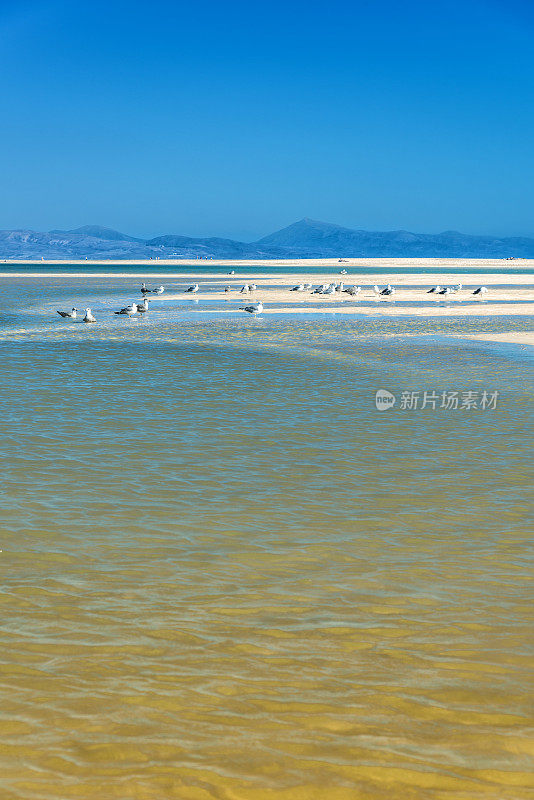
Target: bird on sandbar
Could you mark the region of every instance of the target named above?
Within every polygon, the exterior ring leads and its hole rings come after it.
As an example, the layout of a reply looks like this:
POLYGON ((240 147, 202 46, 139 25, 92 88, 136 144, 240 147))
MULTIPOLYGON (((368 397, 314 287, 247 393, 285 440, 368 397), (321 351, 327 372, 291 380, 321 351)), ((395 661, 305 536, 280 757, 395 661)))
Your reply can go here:
POLYGON ((255 303, 239 309, 254 315, 263 313, 263 301, 259 301, 255 303))
POLYGON ((381 295, 386 296, 390 296, 394 294, 396 290, 389 284, 388 284, 385 289, 383 289, 380 293, 381 295))
POLYGON ((440 292, 442 288, 440 285, 436 285, 428 290, 427 293, 438 293, 440 292))
POLYGON ((305 287, 304 284, 298 284, 290 289, 290 291, 295 292, 299 292, 304 291, 305 287))
POLYGON ((484 286, 482 286, 478 288, 471 294, 477 295, 481 295, 484 294, 488 292, 488 288, 484 286))
POLYGON ((63 318, 67 318, 76 319, 77 317, 77 308, 72 308, 71 312, 65 311, 59 311, 58 309, 57 313, 63 318))
POLYGON ((142 303, 137 303, 137 309, 138 313, 146 313, 149 309, 149 304, 150 300, 145 297, 144 296, 142 303))
POLYGON ((136 303, 131 303, 130 305, 118 311, 113 312, 117 315, 123 315, 132 316, 138 314, 138 307, 136 303))
POLYGON ((199 291, 199 286, 200 285, 196 284, 191 286, 186 290, 186 293, 195 293, 199 291))

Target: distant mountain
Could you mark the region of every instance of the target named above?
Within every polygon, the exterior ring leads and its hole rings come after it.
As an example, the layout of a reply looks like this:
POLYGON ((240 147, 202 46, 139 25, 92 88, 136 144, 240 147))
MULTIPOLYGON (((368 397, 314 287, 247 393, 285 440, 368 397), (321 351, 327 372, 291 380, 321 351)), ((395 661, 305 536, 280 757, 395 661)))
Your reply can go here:
POLYGON ((107 260, 165 258, 179 257, 184 258, 262 259, 325 258, 348 257, 396 257, 502 258, 510 256, 534 258, 534 239, 517 237, 507 238, 468 235, 450 230, 439 234, 418 234, 405 231, 375 232, 352 229, 306 218, 251 244, 217 237, 199 238, 177 235, 165 235, 145 240, 133 237, 108 228, 92 225, 64 231, 37 232, 29 230, 12 230, 0 231, 0 260, 22 259, 38 260, 42 258, 63 260, 88 258, 107 260))
POLYGON ((56 235, 75 235, 88 236, 105 240, 116 241, 144 242, 144 240, 132 237, 109 228, 95 225, 89 225, 66 231, 58 230, 54 230, 49 233, 56 235))
POLYGON ((522 238, 504 238, 475 236, 449 231, 438 234, 417 234, 406 231, 378 232, 351 229, 306 218, 259 240, 258 245, 275 246, 291 249, 295 256, 306 257, 450 257, 489 258, 513 256, 534 258, 534 239, 522 238))
POLYGON ((262 247, 260 243, 249 244, 233 240, 214 237, 208 238, 196 238, 174 235, 165 235, 146 241, 147 246, 163 248, 180 254, 185 251, 189 254, 204 256, 215 256, 219 258, 239 259, 272 258, 282 258, 286 255, 281 248, 274 248, 262 247))

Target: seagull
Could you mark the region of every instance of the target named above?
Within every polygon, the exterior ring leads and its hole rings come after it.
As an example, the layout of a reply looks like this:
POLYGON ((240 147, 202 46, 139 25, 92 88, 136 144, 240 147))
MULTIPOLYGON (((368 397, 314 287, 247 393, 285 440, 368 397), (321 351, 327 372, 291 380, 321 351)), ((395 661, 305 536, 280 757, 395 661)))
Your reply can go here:
POLYGON ((236 271, 232 270, 227 274, 232 275, 236 274, 235 273, 235 272, 236 271))
POLYGON ((142 295, 143 294, 149 293, 153 290, 148 289, 145 282, 143 282, 141 288, 142 295))
POLYGON ((257 285, 255 284, 251 284, 250 283, 249 288, 251 291, 255 291, 257 289, 257 285))
POLYGON ((240 293, 249 293, 250 289, 249 285, 247 284, 246 284, 241 288, 240 293))
POLYGON ((440 292, 442 288, 440 285, 436 285, 427 291, 427 293, 438 293, 440 292))
POLYGON ((160 285, 160 286, 153 290, 153 292, 157 294, 161 294, 163 293, 165 289, 163 285, 160 285))
POLYGON ((481 295, 487 292, 489 292, 488 291, 487 287, 483 286, 482 286, 473 291, 474 296, 475 295, 481 295))
POLYGON ((312 288, 312 284, 310 283, 305 283, 303 288, 308 290, 312 288))
POLYGON ((138 313, 146 313, 149 309, 149 303, 150 301, 145 297, 144 296, 142 303, 137 303, 137 309, 138 313))
POLYGON ((462 291, 463 285, 460 283, 454 287, 451 288, 451 291, 456 292, 462 291))
POLYGON ((389 283, 380 293, 380 295, 382 295, 386 296, 394 294, 395 290, 394 287, 393 289, 389 283))
POLYGON ((304 291, 305 287, 304 284, 299 284, 290 289, 290 291, 297 292, 299 292, 304 291))
POLYGON ((373 290, 375 294, 376 295, 380 295, 381 293, 380 287, 378 285, 374 285, 373 290))
POLYGON ((224 290, 225 292, 226 293, 231 291, 231 287, 228 285, 226 285, 224 290))
POLYGON ((345 283, 342 282, 338 283, 336 288, 339 293, 342 293, 344 290, 344 284, 345 283))
POLYGON ((343 275, 348 274, 346 269, 342 269, 339 274, 343 275))
POLYGON ((336 285, 335 284, 331 284, 321 293, 327 294, 331 294, 335 293, 336 289, 336 285))
POLYGON ((263 301, 259 301, 251 305, 244 307, 240 307, 239 310, 243 310, 253 315, 257 314, 261 314, 263 311, 263 301))
POLYGON ((64 311, 57 311, 58 314, 63 318, 67 318, 76 319, 77 317, 77 308, 73 308, 70 312, 64 311))
POLYGON ((138 311, 138 307, 136 303, 132 303, 128 306, 124 308, 119 311, 114 312, 115 314, 120 315, 127 315, 129 316, 136 315, 138 311))
POLYGON ((83 319, 84 324, 85 323, 92 323, 96 322, 96 318, 94 317, 90 308, 86 308, 85 311, 85 315, 83 319))
POLYGON ((187 292, 191 293, 195 293, 199 291, 199 285, 197 284, 194 285, 189 287, 186 291, 187 292))
POLYGON ((344 290, 344 292, 350 294, 348 295, 354 296, 360 293, 361 292, 361 288, 360 286, 356 287, 352 286, 344 290))
POLYGON ((451 292, 451 288, 449 287, 443 287, 439 292, 440 295, 449 295, 451 292))
POLYGON ((327 284, 322 284, 321 286, 316 288, 313 293, 316 294, 321 294, 325 293, 326 289, 328 288, 327 284))

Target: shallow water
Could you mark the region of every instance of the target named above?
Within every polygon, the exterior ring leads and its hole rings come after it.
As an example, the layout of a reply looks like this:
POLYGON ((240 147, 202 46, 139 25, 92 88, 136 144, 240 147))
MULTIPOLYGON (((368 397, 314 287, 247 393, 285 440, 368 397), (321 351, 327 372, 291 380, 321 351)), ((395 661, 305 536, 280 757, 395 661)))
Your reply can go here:
POLYGON ((532 481, 533 359, 529 349, 453 340, 453 333, 532 328, 530 318, 331 320, 210 315, 201 319, 174 306, 141 320, 117 319, 109 311, 120 300, 130 300, 121 281, 44 279, 38 285, 4 280, 0 334, 2 361, 2 488, 0 670, 0 797, 8 799, 293 800, 530 798, 534 789, 532 729, 532 517, 529 508, 532 481), (499 391, 496 409, 401 409, 401 391, 499 391), (102 309, 102 321, 93 326, 54 320, 55 310, 86 302, 102 309), (377 412, 373 396, 382 387, 400 399, 390 412, 377 412))

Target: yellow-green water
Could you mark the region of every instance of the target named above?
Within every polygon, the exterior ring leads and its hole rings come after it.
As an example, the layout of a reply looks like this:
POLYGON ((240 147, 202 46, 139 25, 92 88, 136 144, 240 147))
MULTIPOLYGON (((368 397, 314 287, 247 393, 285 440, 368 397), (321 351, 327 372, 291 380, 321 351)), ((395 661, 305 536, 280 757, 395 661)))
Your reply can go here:
MULTIPOLYGON (((200 320, 176 308, 140 321, 107 318, 94 327, 53 320, 51 309, 82 302, 82 284, 47 281, 38 287, 10 282, 1 305, 15 310, 0 320, 2 504, 0 619, 0 799, 5 800, 212 800, 472 800, 525 800, 533 796, 532 627, 532 359, 527 350, 466 344, 436 335, 461 330, 462 321, 381 320, 211 317, 200 320), (499 390, 497 410, 376 411, 373 397, 376 390, 499 390)), ((469 322, 470 329, 526 324, 511 319, 469 322)), ((89 289, 112 299, 124 289, 100 281, 89 289)))

